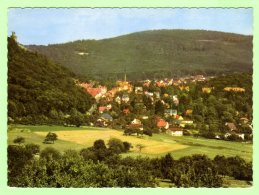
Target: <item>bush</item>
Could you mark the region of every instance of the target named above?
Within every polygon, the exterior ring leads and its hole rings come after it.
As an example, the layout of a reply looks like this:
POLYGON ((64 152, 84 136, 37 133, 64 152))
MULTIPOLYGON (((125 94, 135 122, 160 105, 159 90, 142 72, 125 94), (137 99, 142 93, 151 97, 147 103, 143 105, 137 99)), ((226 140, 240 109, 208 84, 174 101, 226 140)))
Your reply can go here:
POLYGON ((42 158, 44 158, 48 160, 54 159, 55 160, 59 159, 61 157, 61 153, 57 150, 51 147, 49 147, 45 148, 45 149, 41 151, 40 156, 42 158))
POLYGON ((125 151, 125 148, 123 142, 119 139, 115 138, 111 138, 108 142, 109 148, 112 152, 112 153, 119 154, 125 151))
POLYGON ((25 138, 23 137, 19 136, 13 140, 13 142, 20 145, 21 144, 25 142, 25 138))
POLYGON ((124 141, 126 142, 123 142, 124 147, 124 151, 122 152, 128 152, 132 146, 131 143, 124 141))
POLYGON ((144 130, 143 132, 145 135, 152 136, 152 134, 153 134, 151 130, 144 130))
POLYGON ((202 131, 200 134, 201 136, 209 139, 215 139, 215 135, 216 136, 214 132, 210 131, 202 131))

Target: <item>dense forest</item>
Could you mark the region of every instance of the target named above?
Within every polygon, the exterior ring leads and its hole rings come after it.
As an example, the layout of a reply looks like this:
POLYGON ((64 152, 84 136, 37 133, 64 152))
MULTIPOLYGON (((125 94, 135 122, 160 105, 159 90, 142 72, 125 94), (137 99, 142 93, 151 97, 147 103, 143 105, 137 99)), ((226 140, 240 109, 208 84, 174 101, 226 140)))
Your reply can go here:
POLYGON ((9 37, 8 40, 8 110, 9 122, 12 121, 18 123, 35 123, 42 124, 46 123, 50 124, 58 118, 63 118, 67 115, 82 113, 85 113, 90 107, 94 101, 94 99, 82 89, 75 84, 75 75, 65 68, 49 60, 44 56, 36 52, 29 51, 19 45, 13 37, 9 37))
POLYGON ((205 155, 195 155, 183 157, 178 160, 176 160, 169 154, 159 158, 137 157, 138 158, 127 157, 123 158, 119 155, 125 148, 120 140, 117 139, 112 141, 110 140, 107 147, 103 140, 96 140, 91 148, 83 149, 79 152, 72 150, 68 150, 62 153, 51 147, 46 148, 41 151, 38 145, 33 144, 21 145, 8 145, 8 185, 19 187, 54 187, 58 188, 63 187, 136 187, 160 187, 159 181, 165 180, 170 183, 170 187, 228 187, 223 183, 224 177, 229 176, 241 180, 246 180, 249 184, 253 179, 252 163, 246 161, 239 157, 228 157, 217 155, 214 159, 210 159, 205 155))
POLYGON ((30 45, 26 47, 32 50, 42 53, 53 60, 60 63, 71 70, 75 73, 94 78, 99 79, 104 77, 115 80, 121 78, 121 73, 127 72, 128 78, 132 80, 161 78, 193 74, 213 74, 246 71, 252 70, 252 36, 247 36, 229 33, 199 30, 154 30, 152 31, 145 31, 103 40, 81 40, 60 44, 53 44, 45 46, 30 45))

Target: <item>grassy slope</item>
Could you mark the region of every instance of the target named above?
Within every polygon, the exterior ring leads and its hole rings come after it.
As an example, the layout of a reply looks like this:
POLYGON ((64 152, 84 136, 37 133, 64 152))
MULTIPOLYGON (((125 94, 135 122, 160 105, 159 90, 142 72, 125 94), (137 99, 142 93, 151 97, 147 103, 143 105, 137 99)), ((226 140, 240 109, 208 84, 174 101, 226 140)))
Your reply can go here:
MULTIPOLYGON (((162 156, 168 152, 164 152, 160 153, 152 150, 159 150, 158 145, 162 146, 163 151, 167 151, 169 145, 174 151, 171 152, 172 156, 177 159, 184 156, 195 154, 205 154, 212 158, 218 154, 228 156, 233 156, 238 155, 248 161, 252 161, 252 146, 251 144, 235 142, 230 142, 218 140, 213 140, 201 138, 187 137, 188 136, 180 137, 173 137, 168 135, 162 134, 156 134, 151 137, 138 138, 130 136, 123 136, 121 132, 109 129, 98 128, 92 127, 82 127, 78 128, 74 127, 52 126, 27 126, 18 125, 11 127, 12 130, 8 131, 8 144, 12 144, 13 139, 18 136, 22 136, 26 138, 26 143, 33 143, 40 144, 41 148, 45 148, 47 146, 52 146, 62 151, 69 149, 74 149, 79 150, 85 147, 91 146, 94 140, 103 138, 107 141, 111 137, 116 137, 121 139, 125 141, 129 141, 135 145, 138 143, 142 143, 147 146, 141 153, 134 148, 130 153, 123 154, 123 156, 136 156, 140 155, 152 157, 162 156), (55 133, 63 133, 64 129, 69 132, 70 130, 72 135, 74 131, 80 130, 81 132, 85 130, 92 135, 89 137, 85 137, 83 141, 74 142, 61 140, 56 141, 55 145, 49 144, 43 144, 42 142, 46 133, 50 131, 58 131, 55 133), (105 135, 104 131, 108 131, 106 132, 112 134, 108 136, 105 135), (19 132, 22 128, 25 132, 19 132), (39 132, 40 134, 33 133, 31 132, 39 132)), ((69 134, 65 135, 69 137, 69 134)))
POLYGON ((156 30, 154 31, 145 31, 108 39, 98 40, 87 40, 44 46, 28 46, 31 50, 36 50, 59 62, 76 73, 83 74, 116 73, 123 73, 126 66, 128 73, 141 73, 145 74, 151 71, 169 71, 173 73, 182 69, 195 71, 197 70, 208 71, 215 70, 246 71, 252 69, 252 37, 228 33, 196 30, 156 30), (78 55, 78 52, 84 52, 89 54, 82 56, 78 55))
MULTIPOLYGON (((216 156, 216 155, 235 156, 237 155, 247 160, 247 161, 251 161, 252 159, 252 145, 250 144, 235 142, 224 141, 211 139, 197 138, 184 136, 182 137, 172 137, 168 135, 160 134, 162 135, 157 135, 153 136, 153 139, 162 141, 163 142, 172 143, 170 142, 186 145, 190 146, 189 147, 171 152, 172 156, 177 159, 183 156, 186 156, 194 154, 205 154, 209 157, 212 158, 216 156)), ((135 153, 128 153, 123 155, 136 156, 139 154, 135 153)), ((165 154, 166 153, 160 153, 161 156, 165 154)), ((151 155, 146 155, 149 156, 151 155)))

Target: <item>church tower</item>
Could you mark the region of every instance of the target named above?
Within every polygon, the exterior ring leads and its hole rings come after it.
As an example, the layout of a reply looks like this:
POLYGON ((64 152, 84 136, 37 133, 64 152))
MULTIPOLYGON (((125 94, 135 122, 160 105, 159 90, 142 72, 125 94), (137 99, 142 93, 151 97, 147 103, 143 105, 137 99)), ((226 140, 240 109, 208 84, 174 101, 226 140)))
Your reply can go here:
POLYGON ((126 69, 126 67, 124 67, 124 82, 127 82, 126 69))
POLYGON ((11 38, 15 40, 16 41, 17 41, 17 37, 15 32, 12 32, 11 38))

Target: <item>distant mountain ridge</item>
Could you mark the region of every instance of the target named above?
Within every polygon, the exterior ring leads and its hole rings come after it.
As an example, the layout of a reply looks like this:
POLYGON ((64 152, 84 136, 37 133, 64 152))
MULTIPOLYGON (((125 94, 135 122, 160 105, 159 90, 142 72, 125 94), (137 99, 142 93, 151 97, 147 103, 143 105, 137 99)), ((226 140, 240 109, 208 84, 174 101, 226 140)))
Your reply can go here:
POLYGON ((149 78, 155 76, 169 76, 183 74, 206 73, 243 72, 252 71, 252 36, 248 36, 230 33, 200 30, 153 30, 149 31, 138 32, 113 38, 98 40, 81 40, 60 44, 56 44, 45 46, 30 45, 26 48, 37 51, 43 54, 73 71, 74 73, 82 75, 103 76, 119 76, 126 71, 130 78, 149 78))

